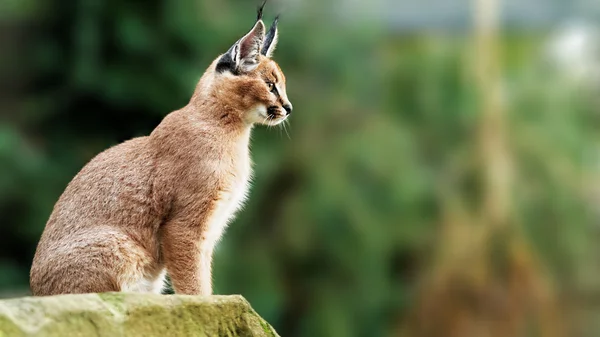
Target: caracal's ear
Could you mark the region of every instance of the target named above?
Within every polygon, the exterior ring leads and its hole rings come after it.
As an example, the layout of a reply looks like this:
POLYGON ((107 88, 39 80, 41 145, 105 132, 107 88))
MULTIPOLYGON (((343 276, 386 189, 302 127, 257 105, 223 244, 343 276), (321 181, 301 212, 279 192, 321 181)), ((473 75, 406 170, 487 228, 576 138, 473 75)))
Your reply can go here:
POLYGON ((265 26, 261 19, 259 19, 249 33, 248 33, 234 44, 219 60, 216 69, 219 72, 230 71, 236 75, 249 72, 255 69, 259 63, 259 57, 265 36, 265 26))
POLYGON ((277 27, 279 19, 279 14, 274 20, 269 30, 266 35, 262 48, 261 53, 267 57, 271 58, 274 51, 278 42, 278 29, 277 27))

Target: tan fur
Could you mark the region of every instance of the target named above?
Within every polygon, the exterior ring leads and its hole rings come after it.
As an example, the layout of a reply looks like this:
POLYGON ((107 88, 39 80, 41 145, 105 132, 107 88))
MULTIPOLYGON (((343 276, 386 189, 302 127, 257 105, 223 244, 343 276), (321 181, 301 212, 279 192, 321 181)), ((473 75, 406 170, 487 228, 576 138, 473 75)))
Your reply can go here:
MULTIPOLYGON (((252 126, 256 123, 273 124, 283 121, 286 116, 282 106, 289 103, 285 93, 285 78, 276 62, 259 54, 257 67, 246 73, 235 75, 229 72, 220 73, 215 70, 219 57, 214 61, 200 80, 188 105, 166 116, 149 136, 132 139, 102 152, 83 168, 70 183, 54 207, 36 251, 30 275, 31 289, 34 295, 119 291, 161 292, 166 271, 170 276, 176 293, 210 295, 212 291, 211 278, 212 253, 227 223, 245 200, 251 173, 251 164, 248 148, 252 126), (275 118, 267 119, 266 111, 269 106, 278 106, 275 118), (266 82, 277 83, 280 96, 272 94, 266 82)), ((265 31, 260 20, 253 30, 257 37, 265 31)))

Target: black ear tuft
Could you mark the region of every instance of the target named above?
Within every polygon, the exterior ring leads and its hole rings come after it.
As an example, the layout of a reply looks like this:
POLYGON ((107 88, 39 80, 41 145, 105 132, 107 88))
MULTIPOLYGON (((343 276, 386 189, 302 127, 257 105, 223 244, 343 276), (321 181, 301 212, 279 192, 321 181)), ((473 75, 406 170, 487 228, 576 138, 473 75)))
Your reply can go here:
POLYGON ((217 63, 216 67, 216 71, 220 73, 226 71, 230 71, 235 75, 251 71, 257 67, 260 60, 259 56, 260 56, 264 43, 266 29, 262 20, 264 6, 266 5, 267 0, 265 0, 257 9, 257 20, 250 32, 239 40, 224 54, 221 57, 217 63))
POLYGON ((264 0, 264 1, 261 6, 260 5, 257 9, 257 21, 261 20, 263 16, 263 10, 266 4, 267 0, 264 0))

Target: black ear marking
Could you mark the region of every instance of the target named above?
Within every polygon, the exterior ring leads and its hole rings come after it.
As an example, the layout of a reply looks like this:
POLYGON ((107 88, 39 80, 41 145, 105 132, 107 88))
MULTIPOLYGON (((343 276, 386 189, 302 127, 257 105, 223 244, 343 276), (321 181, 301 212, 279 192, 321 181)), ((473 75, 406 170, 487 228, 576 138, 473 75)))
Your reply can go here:
POLYGON ((267 2, 267 0, 263 0, 265 1, 257 8, 257 17, 256 21, 258 21, 262 19, 263 15, 263 10, 267 2))
POLYGON ((222 73, 226 71, 229 71, 233 73, 231 74, 237 75, 239 74, 236 63, 232 56, 236 53, 235 48, 237 48, 237 45, 234 45, 220 58, 216 66, 216 70, 218 73, 222 73))
POLYGON ((276 44, 277 34, 277 27, 280 15, 277 15, 274 20, 270 28, 265 37, 265 40, 262 47, 261 54, 265 56, 271 56, 267 54, 272 51, 271 45, 275 42, 276 44))
POLYGON ((257 21, 252 30, 235 43, 226 53, 222 55, 216 65, 216 71, 221 73, 227 70, 231 71, 235 75, 248 72, 256 68, 260 61, 259 57, 264 40, 266 29, 262 20, 257 21))
POLYGON ((226 53, 221 56, 216 65, 216 71, 219 73, 229 71, 236 75, 253 70, 258 66, 260 54, 264 45, 265 33, 265 26, 262 20, 264 7, 265 7, 267 0, 264 0, 262 4, 257 9, 257 19, 251 31, 235 43, 226 53))

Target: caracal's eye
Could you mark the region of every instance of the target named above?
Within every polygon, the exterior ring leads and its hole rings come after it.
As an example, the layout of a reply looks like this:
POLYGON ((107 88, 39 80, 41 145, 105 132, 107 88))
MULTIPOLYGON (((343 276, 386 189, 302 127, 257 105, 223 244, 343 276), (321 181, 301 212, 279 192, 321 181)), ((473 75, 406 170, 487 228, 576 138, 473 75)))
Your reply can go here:
POLYGON ((270 92, 274 92, 275 88, 275 84, 271 82, 267 82, 268 87, 270 92))

